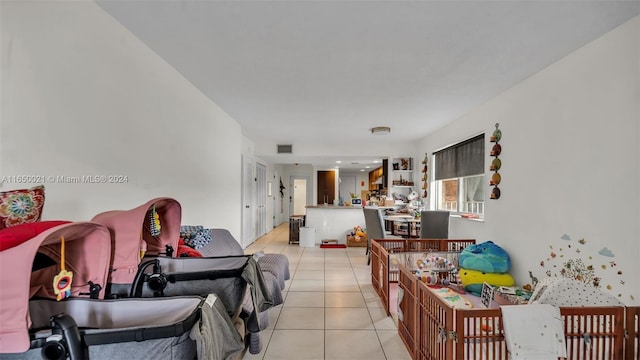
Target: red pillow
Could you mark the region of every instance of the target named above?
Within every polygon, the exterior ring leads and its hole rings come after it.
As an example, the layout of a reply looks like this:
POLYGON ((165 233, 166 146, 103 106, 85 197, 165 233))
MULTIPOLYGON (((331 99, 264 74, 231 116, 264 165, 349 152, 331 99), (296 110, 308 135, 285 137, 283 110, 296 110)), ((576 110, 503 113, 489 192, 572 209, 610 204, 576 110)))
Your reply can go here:
POLYGON ((40 221, 45 198, 44 193, 44 186, 40 185, 29 189, 12 190, 0 193, 0 230, 9 227, 25 223, 32 223, 40 221))
POLYGON ((203 257, 202 254, 198 251, 186 245, 184 241, 181 237, 178 242, 177 257, 203 257))
POLYGON ((27 223, 14 226, 0 230, 0 251, 14 247, 24 242, 33 238, 46 230, 59 225, 69 223, 69 221, 42 221, 44 222, 27 223))

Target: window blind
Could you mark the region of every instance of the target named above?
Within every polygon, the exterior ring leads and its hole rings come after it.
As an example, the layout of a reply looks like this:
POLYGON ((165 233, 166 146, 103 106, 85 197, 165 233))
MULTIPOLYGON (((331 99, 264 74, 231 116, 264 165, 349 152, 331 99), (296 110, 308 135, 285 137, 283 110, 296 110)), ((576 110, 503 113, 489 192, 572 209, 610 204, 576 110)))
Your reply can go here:
POLYGON ((434 153, 435 159, 435 180, 440 180, 484 174, 484 134, 482 134, 461 142, 441 150, 434 153))

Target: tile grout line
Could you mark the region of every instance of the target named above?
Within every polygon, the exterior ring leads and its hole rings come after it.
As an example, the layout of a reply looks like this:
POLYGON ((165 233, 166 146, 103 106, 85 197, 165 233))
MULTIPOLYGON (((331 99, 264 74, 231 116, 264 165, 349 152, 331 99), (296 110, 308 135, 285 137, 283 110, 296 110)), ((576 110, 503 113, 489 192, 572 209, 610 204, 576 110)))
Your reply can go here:
MULTIPOLYGON (((346 255, 349 264, 347 269, 355 279, 360 296, 369 315, 369 318, 373 326, 370 331, 374 331, 383 355, 384 359, 390 359, 388 354, 382 344, 381 336, 379 331, 385 331, 389 329, 377 329, 373 321, 372 308, 369 307, 364 293, 366 289, 366 278, 362 280, 357 276, 368 268, 361 267, 356 259, 361 256, 354 251, 349 253, 348 248, 343 250, 342 254, 346 255)), ((292 274, 282 306, 273 326, 272 334, 263 351, 263 355, 261 359, 266 360, 267 350, 270 345, 274 335, 277 323, 281 318, 284 307, 284 302, 288 296, 293 282, 297 277, 299 268, 302 263, 305 254, 314 257, 315 253, 311 253, 308 249, 301 249, 301 252, 294 252, 290 245, 287 246, 286 239, 283 246, 279 247, 281 253, 285 253, 291 260, 295 255, 295 269, 292 274)), ((322 270, 323 278, 323 308, 324 314, 323 320, 324 326, 323 337, 323 358, 327 360, 327 353, 328 349, 327 340, 327 308, 327 282, 328 284, 327 273, 329 270, 327 267, 327 261, 335 258, 330 256, 326 251, 322 251, 323 266, 322 270)), ((283 240, 276 238, 283 234, 278 234, 278 236, 271 237, 263 243, 262 249, 266 252, 266 248, 271 246, 275 250, 275 245, 278 244, 283 240)), ((365 256, 364 261, 367 261, 365 256)))

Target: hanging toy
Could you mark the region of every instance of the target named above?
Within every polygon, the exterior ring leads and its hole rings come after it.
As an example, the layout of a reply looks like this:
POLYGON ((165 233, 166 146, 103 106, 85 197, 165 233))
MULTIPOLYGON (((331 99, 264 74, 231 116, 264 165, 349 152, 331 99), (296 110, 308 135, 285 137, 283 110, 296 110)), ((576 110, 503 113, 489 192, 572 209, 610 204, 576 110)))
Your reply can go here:
POLYGON ((156 210, 155 204, 154 204, 150 213, 150 231, 152 236, 159 236, 161 232, 160 218, 159 215, 156 210))
POLYGON ((71 296, 71 286, 73 277, 73 273, 65 269, 65 241, 63 235, 61 238, 61 271, 54 277, 53 282, 54 293, 56 294, 56 300, 59 301, 63 299, 67 298, 71 296))

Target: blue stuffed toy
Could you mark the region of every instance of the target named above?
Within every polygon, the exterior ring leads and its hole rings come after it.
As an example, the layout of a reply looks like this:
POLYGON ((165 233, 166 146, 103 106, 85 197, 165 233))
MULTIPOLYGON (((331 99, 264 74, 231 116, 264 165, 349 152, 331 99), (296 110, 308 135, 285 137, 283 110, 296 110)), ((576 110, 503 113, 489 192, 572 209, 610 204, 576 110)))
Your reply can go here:
POLYGON ((475 270, 486 273, 506 273, 510 269, 511 263, 509 254, 499 246, 490 241, 483 242, 485 243, 474 244, 467 247, 461 252, 459 259, 459 267, 461 268, 475 270))

